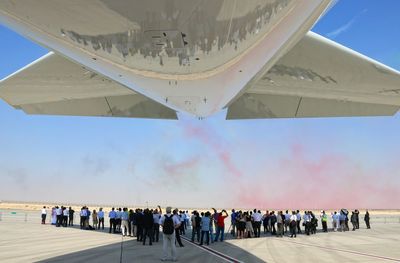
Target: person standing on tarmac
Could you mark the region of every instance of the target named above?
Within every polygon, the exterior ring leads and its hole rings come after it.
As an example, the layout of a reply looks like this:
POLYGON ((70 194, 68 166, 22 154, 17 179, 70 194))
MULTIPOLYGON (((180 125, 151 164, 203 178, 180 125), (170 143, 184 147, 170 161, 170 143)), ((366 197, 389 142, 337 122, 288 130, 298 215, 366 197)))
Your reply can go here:
POLYGON ((181 222, 180 217, 178 213, 178 209, 175 209, 173 212, 174 222, 177 221, 179 221, 179 224, 175 225, 175 235, 176 241, 179 245, 180 247, 184 247, 184 245, 182 243, 180 236, 180 230, 181 222))
POLYGON ((261 236, 260 235, 261 230, 262 216, 261 211, 259 210, 254 209, 253 212, 252 218, 254 223, 254 233, 256 238, 261 236))
POLYGON ((356 229, 359 229, 359 210, 356 209, 354 212, 355 212, 355 217, 356 227, 355 225, 356 229))
POLYGON ((143 211, 141 209, 137 209, 137 240, 138 242, 142 242, 143 240, 143 230, 144 218, 143 211))
POLYGON ((195 239, 195 235, 197 238, 197 242, 200 242, 200 238, 201 224, 201 218, 198 212, 196 211, 193 212, 192 221, 192 236, 191 240, 193 243, 195 239))
POLYGON ((316 230, 318 225, 318 220, 312 211, 309 211, 309 213, 311 217, 311 234, 316 234, 316 230))
POLYGON ((42 219, 41 224, 45 224, 47 213, 46 206, 43 206, 43 208, 41 212, 41 217, 42 219))
POLYGON ((356 229, 356 215, 354 211, 353 210, 351 216, 350 220, 352 224, 353 228, 352 231, 355 231, 356 229))
POLYGON ((156 208, 153 213, 154 228, 153 229, 153 241, 155 242, 159 242, 159 228, 160 224, 159 223, 161 218, 162 212, 162 210, 160 206, 158 206, 158 209, 156 208))
MULTIPOLYGON (((275 225, 277 221, 277 215, 275 215, 275 211, 272 211, 270 214, 270 219, 271 231, 271 235, 276 235, 276 230, 275 225)), ((282 214, 281 216, 283 216, 282 214)))
POLYGON ((171 212, 171 207, 167 207, 166 210, 166 214, 160 218, 160 225, 162 226, 163 230, 163 255, 161 259, 161 261, 177 261, 177 257, 175 241, 175 233, 179 227, 180 223, 180 220, 172 215, 171 212), (168 246, 172 247, 171 248, 171 253, 168 253, 168 246))
POLYGON ((147 208, 144 210, 143 223, 143 231, 144 229, 143 236, 143 245, 147 244, 146 243, 146 239, 148 236, 149 240, 149 244, 151 247, 153 240, 153 235, 154 221, 152 212, 147 208))
POLYGON ((218 215, 217 220, 217 224, 216 235, 214 241, 215 242, 217 242, 219 237, 220 237, 220 242, 223 242, 224 238, 225 226, 224 220, 229 216, 226 210, 222 210, 218 215))
POLYGON ((121 226, 122 236, 128 236, 129 234, 129 224, 128 219, 129 221, 129 215, 128 210, 127 208, 123 208, 123 211, 121 215, 121 226))
POLYGON ((338 228, 339 215, 338 215, 336 211, 332 214, 332 227, 334 232, 336 232, 338 228))
POLYGON ((292 238, 294 237, 296 238, 297 219, 297 216, 295 211, 292 211, 292 214, 290 218, 289 227, 291 235, 290 237, 292 238))
POLYGON ((283 224, 284 220, 282 215, 282 211, 279 211, 277 217, 276 216, 277 222, 277 231, 276 233, 277 237, 282 237, 283 235, 283 224))
POLYGON ((288 233, 288 229, 290 224, 290 219, 291 215, 289 213, 287 209, 284 215, 284 235, 287 231, 288 233))
POLYGON ((364 220, 366 224, 368 230, 369 228, 370 230, 370 216, 368 210, 366 210, 366 215, 365 213, 364 220))
POLYGON ((68 224, 69 226, 73 226, 74 216, 74 212, 75 212, 70 206, 69 209, 69 220, 68 224))
POLYGON ((231 229, 232 236, 235 236, 236 230, 237 213, 236 213, 235 209, 232 209, 231 212, 232 212, 231 215, 231 228, 232 230, 231 229))
POLYGON ((297 226, 297 233, 300 234, 301 234, 301 227, 300 229, 301 222, 301 218, 302 220, 301 214, 299 210, 296 211, 297 222, 296 220, 297 226))
POLYGON ((115 222, 116 214, 114 206, 111 211, 110 210, 108 217, 109 215, 109 221, 110 225, 109 230, 109 232, 110 234, 112 230, 114 234, 116 231, 116 220, 115 222))
POLYGON ((321 216, 321 220, 323 231, 324 232, 328 232, 327 224, 328 220, 328 217, 325 211, 323 211, 321 216))

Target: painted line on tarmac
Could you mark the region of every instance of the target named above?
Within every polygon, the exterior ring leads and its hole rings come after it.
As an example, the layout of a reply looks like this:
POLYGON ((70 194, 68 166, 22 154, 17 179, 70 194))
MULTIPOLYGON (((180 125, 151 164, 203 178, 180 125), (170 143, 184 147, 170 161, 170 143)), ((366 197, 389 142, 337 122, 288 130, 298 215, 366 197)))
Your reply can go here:
POLYGON ((220 258, 223 259, 228 262, 235 263, 245 263, 220 252, 205 246, 200 246, 200 245, 193 242, 188 238, 183 236, 181 236, 181 240, 182 239, 190 244, 203 250, 220 258))
POLYGON ((290 240, 284 240, 280 239, 280 241, 291 243, 299 244, 300 245, 314 247, 323 249, 328 250, 342 252, 368 257, 385 260, 389 261, 400 262, 400 259, 398 259, 382 256, 371 254, 364 253, 355 251, 337 248, 325 247, 325 246, 309 244, 290 240))

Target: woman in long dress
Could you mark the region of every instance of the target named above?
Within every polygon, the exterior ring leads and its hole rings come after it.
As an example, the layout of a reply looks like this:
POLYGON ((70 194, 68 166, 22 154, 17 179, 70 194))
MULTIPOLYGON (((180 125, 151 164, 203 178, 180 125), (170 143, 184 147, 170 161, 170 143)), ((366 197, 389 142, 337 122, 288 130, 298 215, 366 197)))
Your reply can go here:
POLYGON ((56 213, 56 209, 57 208, 53 207, 51 213, 51 223, 52 225, 56 225, 57 220, 56 213))

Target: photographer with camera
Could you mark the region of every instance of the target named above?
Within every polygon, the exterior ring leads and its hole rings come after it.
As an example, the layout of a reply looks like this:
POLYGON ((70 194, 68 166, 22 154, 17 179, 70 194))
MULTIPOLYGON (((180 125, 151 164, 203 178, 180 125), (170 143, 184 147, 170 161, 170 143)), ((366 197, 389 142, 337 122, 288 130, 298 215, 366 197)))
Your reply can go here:
POLYGON ((224 235, 225 225, 224 221, 228 216, 228 212, 227 214, 226 210, 223 210, 218 214, 216 222, 217 221, 216 235, 214 241, 217 242, 220 235, 221 235, 220 239, 221 243, 224 239, 224 235))

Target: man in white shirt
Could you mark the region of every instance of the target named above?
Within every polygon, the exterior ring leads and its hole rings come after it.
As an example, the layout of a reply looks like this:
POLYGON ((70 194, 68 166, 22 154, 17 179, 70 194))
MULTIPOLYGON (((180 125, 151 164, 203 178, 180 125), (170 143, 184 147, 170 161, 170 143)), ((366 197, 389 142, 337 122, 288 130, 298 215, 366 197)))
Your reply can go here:
POLYGON ((254 209, 253 212, 252 216, 254 223, 255 228, 254 226, 255 237, 260 237, 261 225, 262 216, 261 212, 254 209))
POLYGON ((154 227, 153 230, 153 241, 155 242, 159 242, 159 235, 160 229, 159 231, 160 222, 162 211, 160 206, 159 205, 157 210, 156 208, 153 213, 154 227))
POLYGON ((185 225, 186 213, 185 215, 184 211, 179 211, 180 220, 181 224, 180 227, 179 231, 180 229, 180 234, 185 235, 185 225))
POLYGON ((167 206, 166 211, 167 214, 161 217, 160 221, 160 225, 162 225, 163 229, 163 256, 161 260, 164 261, 172 260, 173 261, 177 261, 176 249, 175 242, 175 229, 180 225, 180 221, 177 217, 173 216, 171 212, 172 208, 167 206), (172 247, 171 248, 171 256, 169 256, 168 250, 168 246, 172 247))
POLYGON ((287 209, 286 212, 284 216, 285 217, 284 226, 284 235, 288 230, 288 228, 290 224, 290 219, 291 215, 289 213, 287 209))
POLYGON ((56 216, 57 218, 56 227, 59 227, 62 223, 62 208, 61 208, 57 206, 56 209, 56 216))
POLYGON ((297 233, 301 234, 301 230, 300 226, 302 217, 301 218, 301 214, 299 210, 295 211, 298 213, 296 213, 297 219, 297 223, 296 221, 297 225, 297 233))
POLYGON ((83 208, 82 206, 80 213, 80 228, 83 229, 84 227, 84 225, 86 218, 85 218, 87 213, 84 206, 83 208))
POLYGON ((186 230, 189 225, 190 219, 189 221, 190 217, 189 213, 186 209, 185 216, 185 228, 186 230))
POLYGON ((46 206, 43 206, 43 209, 41 211, 41 216, 42 220, 41 224, 45 224, 46 217, 47 215, 46 206))
POLYGON ((67 227, 68 218, 69 214, 69 210, 65 207, 63 211, 63 215, 62 224, 64 227, 67 227))
POLYGON ((181 231, 181 225, 182 223, 181 218, 178 212, 178 209, 176 209, 172 211, 174 217, 179 221, 179 225, 175 230, 175 238, 177 243, 178 243, 180 247, 184 247, 184 246, 182 242, 180 237, 181 231))

